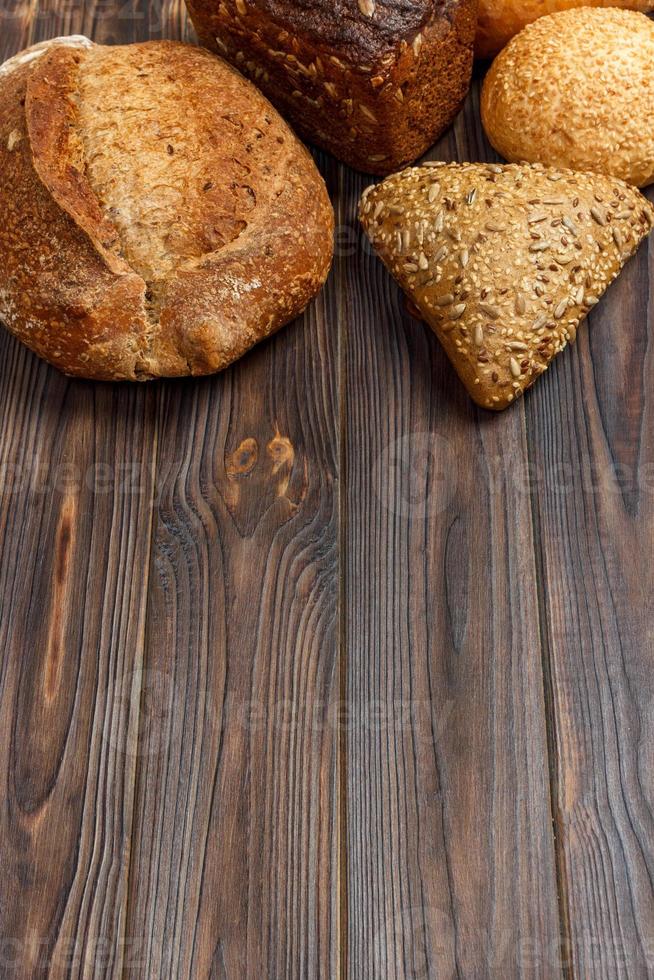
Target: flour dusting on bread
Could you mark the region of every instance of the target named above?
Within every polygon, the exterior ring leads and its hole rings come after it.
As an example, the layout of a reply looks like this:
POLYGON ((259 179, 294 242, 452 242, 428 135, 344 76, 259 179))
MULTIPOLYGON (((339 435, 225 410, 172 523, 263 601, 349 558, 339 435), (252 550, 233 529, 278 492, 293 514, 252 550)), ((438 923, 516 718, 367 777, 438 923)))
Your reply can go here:
POLYGON ((301 313, 326 279, 333 251, 333 212, 322 180, 309 154, 266 99, 233 69, 201 48, 167 41, 106 48, 81 41, 47 44, 14 60, 0 78, 0 211, 6 217, 0 233, 0 315, 17 338, 68 374, 92 378, 131 379, 211 373, 227 366, 253 345, 301 313))
POLYGON ((70 36, 60 37, 41 42, 17 54, 0 65, 0 78, 7 75, 28 64, 37 60, 54 47, 59 46, 90 48, 94 45, 89 39, 81 35, 72 35, 70 36))

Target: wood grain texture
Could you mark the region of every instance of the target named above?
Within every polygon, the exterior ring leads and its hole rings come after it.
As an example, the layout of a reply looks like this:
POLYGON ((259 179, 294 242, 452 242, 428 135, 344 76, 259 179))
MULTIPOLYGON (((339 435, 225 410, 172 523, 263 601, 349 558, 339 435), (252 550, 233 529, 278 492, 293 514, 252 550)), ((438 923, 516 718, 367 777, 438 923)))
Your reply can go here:
MULTIPOLYGON (((0 417, 0 728, 0 762, 4 786, 0 816, 0 864, 3 884, 0 905, 0 977, 83 977, 122 976, 125 957, 125 930, 144 640, 154 493, 154 469, 157 441, 156 389, 70 382, 35 358, 3 331, 0 337, 0 389, 3 393, 0 417)), ((95 5, 53 10, 30 5, 1 11, 0 57, 4 58, 28 44, 58 34, 93 29, 95 5)))
POLYGON ((653 681, 651 668, 654 639, 652 614, 654 522, 654 410, 651 381, 654 363, 651 339, 654 320, 654 254, 650 240, 627 267, 579 335, 578 344, 544 382, 540 398, 526 401, 533 508, 538 531, 537 559, 542 599, 544 640, 547 646, 555 750, 553 758, 560 871, 567 895, 568 919, 564 948, 572 977, 642 978, 654 975, 654 830, 653 681))
MULTIPOLYGON (((155 391, 71 383, 44 366, 3 332, 1 388, 4 392, 0 458, 3 466, 0 607, 0 640, 3 650, 0 713, 3 731, 11 734, 0 743, 7 788, 0 830, 0 861, 5 882, 0 927, 3 939, 0 973, 4 976, 118 976, 122 973, 135 767, 132 744, 137 736, 154 485, 153 472, 157 433, 155 391)), ((0 58, 48 36, 81 30, 81 10, 54 11, 31 4, 3 9, 0 58)))
POLYGON ((306 316, 221 376, 204 383, 175 384, 162 387, 161 455, 157 469, 158 502, 148 614, 147 682, 164 693, 163 721, 148 732, 140 760, 129 922, 130 946, 144 945, 137 976, 295 977, 335 975, 338 944, 338 661, 337 657, 338 381, 323 365, 337 363, 338 333, 334 328, 333 291, 327 290, 306 316))
MULTIPOLYGON (((644 246, 567 351, 523 402, 498 417, 471 406, 432 334, 409 316, 398 290, 363 241, 353 218, 366 179, 320 156, 339 220, 338 255, 328 286, 304 317, 217 378, 131 387, 67 382, 3 333, 0 337, 0 830, 0 977, 289 978, 502 978, 642 978, 654 976, 653 686, 654 407, 651 394, 654 245, 644 246)), ((162 36, 192 39, 181 0, 4 1, 0 6, 0 59, 43 37, 82 32, 109 44, 162 36)), ((462 160, 491 159, 478 122, 478 77, 463 114, 431 156, 462 160)))
POLYGON ((130 749, 138 721, 138 680, 143 649, 152 502, 153 448, 157 441, 153 393, 68 383, 3 336, 0 384, 5 394, 0 433, 3 482, 0 547, 0 725, 4 734, 0 746, 3 786, 0 831, 2 976, 101 976, 106 971, 120 974, 135 770, 130 749))
MULTIPOLYGON (((475 409, 454 380, 442 350, 424 325, 409 317, 399 293, 376 260, 358 255, 348 266, 348 288, 352 300, 348 347, 346 608, 348 677, 354 720, 347 751, 350 977, 556 977, 561 967, 549 958, 550 945, 556 950, 559 922, 549 791, 546 726, 529 498, 515 480, 515 462, 527 455, 523 408, 495 417, 475 409), (376 302, 376 319, 365 313, 376 302)), ((470 110, 434 152, 434 158, 452 159, 475 119, 470 110)), ((365 185, 353 176, 349 186, 354 199, 365 185)))

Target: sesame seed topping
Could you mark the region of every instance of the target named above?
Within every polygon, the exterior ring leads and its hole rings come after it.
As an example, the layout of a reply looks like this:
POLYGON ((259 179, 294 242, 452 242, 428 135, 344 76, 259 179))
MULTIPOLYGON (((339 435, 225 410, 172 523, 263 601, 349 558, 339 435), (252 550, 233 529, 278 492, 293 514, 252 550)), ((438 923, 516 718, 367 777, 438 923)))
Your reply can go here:
POLYGON ((622 263, 654 223, 654 216, 637 191, 604 176, 558 172, 560 197, 551 197, 550 172, 539 166, 447 164, 436 161, 430 167, 412 167, 372 187, 360 204, 361 219, 375 246, 439 336, 451 335, 447 348, 453 361, 470 387, 477 384, 477 400, 488 405, 496 396, 502 409, 529 387, 557 353, 576 337, 579 321, 596 303, 622 263))

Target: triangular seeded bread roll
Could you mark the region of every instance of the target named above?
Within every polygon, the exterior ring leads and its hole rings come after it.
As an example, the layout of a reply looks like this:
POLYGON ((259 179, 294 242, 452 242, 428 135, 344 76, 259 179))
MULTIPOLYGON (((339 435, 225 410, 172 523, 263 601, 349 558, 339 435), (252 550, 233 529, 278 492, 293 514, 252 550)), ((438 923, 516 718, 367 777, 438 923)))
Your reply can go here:
POLYGON ((531 385, 575 335, 581 322, 654 226, 654 209, 637 190, 614 178, 544 168, 540 165, 432 164, 403 171, 366 190, 360 205, 360 219, 377 252, 438 337, 475 403, 490 409, 502 410, 531 385))

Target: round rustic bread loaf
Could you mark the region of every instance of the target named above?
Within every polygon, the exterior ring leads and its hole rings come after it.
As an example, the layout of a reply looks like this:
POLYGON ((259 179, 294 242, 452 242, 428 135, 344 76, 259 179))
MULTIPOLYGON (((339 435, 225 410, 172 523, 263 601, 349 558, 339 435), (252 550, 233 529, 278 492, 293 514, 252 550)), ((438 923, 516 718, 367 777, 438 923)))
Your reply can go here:
POLYGON ((480 0, 479 9, 479 19, 476 43, 476 55, 481 58, 492 58, 518 33, 528 24, 545 15, 580 6, 620 7, 645 13, 654 10, 654 0, 480 0))
POLYGON ((333 212, 322 180, 310 156, 267 100, 232 68, 202 49, 169 41, 113 47, 97 46, 83 38, 57 39, 24 52, 0 68, 0 319, 27 346, 68 374, 97 379, 147 379, 162 376, 200 375, 218 371, 301 312, 327 277, 333 249, 333 212))
POLYGON ((527 27, 507 45, 492 65, 483 85, 481 105, 483 123, 490 142, 501 155, 511 162, 527 161, 580 171, 591 171, 618 177, 641 187, 654 182, 654 23, 641 13, 614 9, 580 8, 543 17, 527 27))

